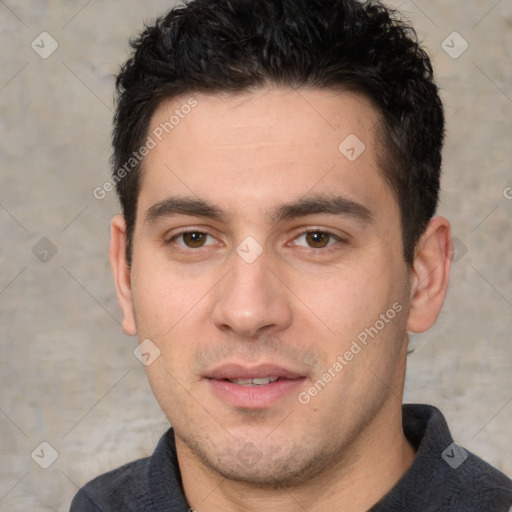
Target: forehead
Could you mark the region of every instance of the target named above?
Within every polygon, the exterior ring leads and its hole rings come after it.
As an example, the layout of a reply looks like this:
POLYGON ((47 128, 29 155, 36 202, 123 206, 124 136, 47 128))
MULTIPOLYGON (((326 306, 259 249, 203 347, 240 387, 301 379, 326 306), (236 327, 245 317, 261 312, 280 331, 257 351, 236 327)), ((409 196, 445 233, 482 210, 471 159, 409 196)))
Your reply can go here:
POLYGON ((309 194, 328 194, 332 192, 370 205, 380 196, 393 196, 378 167, 377 141, 378 113, 368 100, 360 95, 323 90, 262 89, 251 93, 214 95, 199 94, 175 98, 160 105, 150 123, 148 134, 155 142, 155 146, 146 157, 143 166, 140 199, 144 209, 170 195, 197 196, 221 201, 225 207, 241 208, 245 205, 258 204, 262 210, 266 204, 276 205, 287 200, 298 199, 309 194))

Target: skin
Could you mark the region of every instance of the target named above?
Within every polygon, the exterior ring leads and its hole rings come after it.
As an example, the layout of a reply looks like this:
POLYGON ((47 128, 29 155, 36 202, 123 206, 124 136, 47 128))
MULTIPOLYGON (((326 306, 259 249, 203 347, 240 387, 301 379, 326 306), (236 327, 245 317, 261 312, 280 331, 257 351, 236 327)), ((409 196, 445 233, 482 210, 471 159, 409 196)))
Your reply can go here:
MULTIPOLYGON (((412 267, 403 260, 400 217, 396 199, 378 169, 377 143, 379 115, 367 100, 354 94, 311 89, 299 91, 266 88, 241 95, 194 95, 199 104, 145 157, 133 241, 133 261, 130 269, 125 262, 126 231, 122 215, 112 220, 111 259, 125 332, 153 342, 161 354, 146 370, 153 392, 174 428, 183 487, 189 504, 201 512, 228 511, 367 510, 392 488, 414 460, 414 451, 402 433, 401 402, 406 368, 407 331, 421 332, 434 325, 447 291, 451 251, 449 222, 440 216, 432 219, 418 246, 412 267), (292 391, 265 408, 235 407, 214 392, 206 375, 218 365, 234 362, 247 367, 270 362, 295 371, 304 377, 292 391), (306 405, 298 400, 351 346, 352 341, 397 302, 402 308, 306 405), (323 200, 342 197, 365 208, 338 215, 328 211, 278 218, 273 214, 285 205, 311 198, 323 200), (160 206, 171 197, 208 201, 223 214, 222 218, 171 212, 160 206), (367 148, 355 161, 349 161, 337 148, 349 134, 356 134, 367 148), (263 251, 251 264, 241 257, 236 248, 250 235, 263 251), (183 229, 206 235, 179 236, 183 229), (258 455, 247 459, 247 449, 258 455), (333 235, 318 234, 319 228, 333 235)), ((148 133, 167 120, 188 98, 177 98, 158 107, 148 133)), ((255 256, 253 246, 241 245, 255 256)))

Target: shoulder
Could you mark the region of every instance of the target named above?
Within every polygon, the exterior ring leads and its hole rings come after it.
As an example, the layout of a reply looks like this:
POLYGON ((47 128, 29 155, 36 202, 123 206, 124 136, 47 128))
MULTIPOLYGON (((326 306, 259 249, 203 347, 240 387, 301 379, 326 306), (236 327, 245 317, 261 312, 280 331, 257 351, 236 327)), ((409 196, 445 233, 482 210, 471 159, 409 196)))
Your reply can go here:
POLYGON ((507 476, 472 453, 466 451, 462 448, 458 448, 460 452, 460 465, 449 468, 446 483, 446 489, 450 504, 447 510, 463 510, 483 512, 492 511, 501 512, 508 512, 512 506, 512 482, 507 476))
POLYGON ((148 501, 146 482, 146 475, 150 457, 134 461, 114 470, 97 477, 80 489, 72 501, 70 512, 102 512, 122 510, 127 512, 147 509, 148 501))
POLYGON ((406 404, 403 409, 403 420, 404 431, 411 443, 417 450, 415 461, 398 486, 400 491, 399 496, 407 498, 408 502, 412 499, 420 505, 422 510, 433 510, 447 512, 508 512, 512 504, 512 481, 504 474, 480 458, 454 442, 445 419, 441 412, 434 407, 420 404, 406 404), (428 509, 425 504, 430 504, 428 509))
POLYGON ((69 512, 146 512, 150 510, 161 510, 186 511, 190 508, 183 493, 173 431, 171 427, 161 438, 151 457, 140 459, 97 477, 80 489, 74 498, 69 512))

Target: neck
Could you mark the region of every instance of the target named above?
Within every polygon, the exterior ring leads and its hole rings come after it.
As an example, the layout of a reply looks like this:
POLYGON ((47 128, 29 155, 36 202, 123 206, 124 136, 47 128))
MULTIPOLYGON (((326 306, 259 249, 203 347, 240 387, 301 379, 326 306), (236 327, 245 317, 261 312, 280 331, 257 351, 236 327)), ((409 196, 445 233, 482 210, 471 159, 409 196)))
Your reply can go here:
POLYGON ((201 512, 249 512, 265 510, 269 512, 297 512, 305 510, 309 512, 324 511, 330 509, 346 512, 362 512, 367 510, 386 494, 397 482, 409 468, 414 458, 414 450, 403 434, 401 406, 396 396, 391 395, 378 414, 350 446, 350 453, 344 453, 336 467, 331 464, 313 478, 296 487, 280 488, 263 488, 225 479, 206 468, 177 440, 178 455, 185 494, 190 505, 201 512))

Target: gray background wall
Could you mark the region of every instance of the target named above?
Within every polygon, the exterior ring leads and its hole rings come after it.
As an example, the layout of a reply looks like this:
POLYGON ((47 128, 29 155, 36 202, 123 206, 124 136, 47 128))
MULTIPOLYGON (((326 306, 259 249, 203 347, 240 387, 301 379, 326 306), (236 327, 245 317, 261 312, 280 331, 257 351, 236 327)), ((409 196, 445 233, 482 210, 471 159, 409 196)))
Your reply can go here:
MULTIPOLYGON (((99 473, 150 453, 167 424, 148 387, 141 363, 132 355, 137 340, 123 336, 107 258, 109 218, 118 210, 113 192, 100 202, 91 192, 108 178, 112 108, 113 76, 127 54, 127 38, 173 3, 161 0, 72 0, 0 0, 0 165, 0 320, 0 394, 0 511, 66 511, 77 488, 99 473), (42 31, 48 32, 59 46, 49 57, 53 42, 42 31)), ((441 1, 416 0, 392 3, 407 12, 432 55, 446 108, 448 128, 441 213, 451 219, 458 249, 449 295, 437 326, 428 333, 413 337, 404 401, 439 405, 447 417, 457 441, 512 475, 511 427, 512 423, 512 266, 512 198, 511 147, 512 81, 512 4, 511 0, 441 1)))

